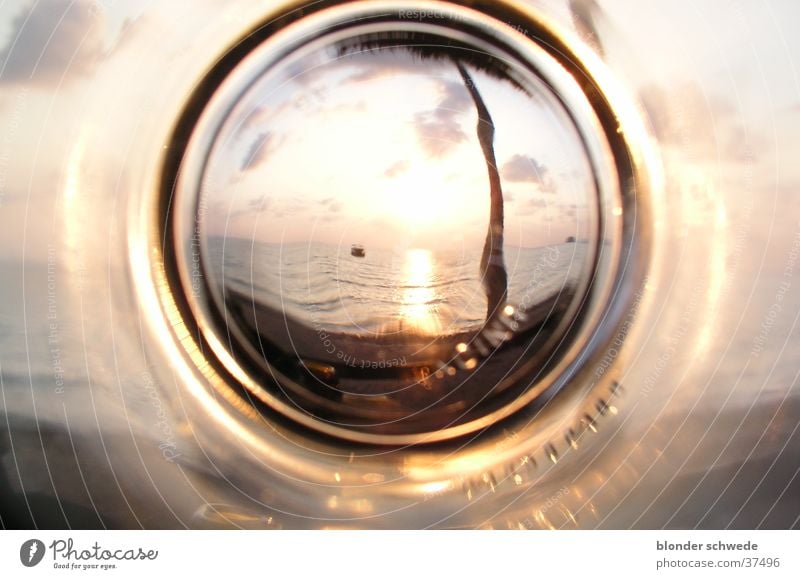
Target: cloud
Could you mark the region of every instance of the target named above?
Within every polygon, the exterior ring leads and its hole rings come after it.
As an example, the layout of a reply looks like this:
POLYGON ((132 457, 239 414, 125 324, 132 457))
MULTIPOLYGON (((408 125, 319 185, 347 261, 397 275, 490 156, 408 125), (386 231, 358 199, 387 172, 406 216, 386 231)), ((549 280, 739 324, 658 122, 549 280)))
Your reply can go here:
POLYGON ((0 83, 32 82, 37 83, 59 82, 64 78, 90 74, 105 57, 103 46, 104 32, 103 20, 99 18, 88 2, 75 2, 71 0, 49 0, 33 4, 30 9, 20 13, 11 21, 11 32, 7 45, 0 49, 0 83))
POLYGON ((319 203, 327 214, 339 213, 344 209, 344 204, 332 197, 325 198, 319 203))
POLYGON ((436 109, 416 114, 414 122, 418 138, 422 146, 430 156, 436 158, 444 156, 456 145, 468 139, 458 118, 474 105, 464 85, 456 82, 442 82, 443 97, 436 109))
POLYGON ((551 205, 548 201, 540 197, 528 198, 524 203, 519 203, 519 209, 516 210, 516 214, 523 216, 530 216, 545 213, 551 205))
POLYGON ((756 160, 758 153, 769 141, 757 127, 746 123, 746 116, 724 96, 706 91, 697 83, 688 82, 665 89, 659 86, 645 86, 640 93, 653 129, 661 144, 679 148, 686 158, 698 162, 715 161, 739 162, 756 160))
MULTIPOLYGON (((466 140, 467 136, 458 120, 459 116, 474 106, 468 92, 461 81, 447 81, 445 75, 454 76, 456 70, 453 64, 445 60, 421 59, 410 52, 395 48, 356 49, 350 50, 342 44, 341 49, 344 56, 333 61, 324 62, 324 72, 330 78, 333 74, 338 86, 362 83, 398 76, 409 75, 418 77, 422 74, 440 88, 441 100, 436 109, 420 112, 415 115, 413 123, 421 146, 432 157, 442 157, 456 145, 466 140), (336 73, 341 70, 346 75, 340 79, 336 73)), ((309 87, 319 79, 316 75, 307 73, 320 67, 323 63, 318 57, 310 57, 292 67, 289 75, 297 85, 309 87)), ((300 98, 301 109, 317 107, 328 99, 327 88, 312 90, 300 98)), ((362 110, 367 106, 364 101, 340 106, 342 110, 362 110)))
POLYGON ((548 203, 546 200, 539 198, 533 198, 528 200, 526 206, 530 208, 540 210, 544 210, 548 208, 548 203))
MULTIPOLYGON (((270 106, 264 105, 253 108, 246 116, 239 127, 237 133, 245 135, 249 132, 268 122, 271 114, 273 118, 276 116, 276 111, 270 106)), ((281 108, 288 108, 288 104, 284 104, 281 108)))
POLYGON ((240 167, 240 171, 247 171, 257 166, 265 161, 272 149, 271 145, 273 141, 273 137, 271 133, 267 132, 263 132, 258 134, 253 142, 250 146, 244 158, 240 167))
POLYGON ((411 163, 407 160, 403 160, 397 162, 390 167, 384 172, 384 176, 388 178, 394 178, 408 171, 411 163))
POLYGON ((388 77, 405 74, 418 75, 423 68, 428 75, 438 69, 442 69, 447 65, 433 61, 423 63, 411 53, 401 50, 387 48, 385 49, 372 49, 359 52, 354 52, 336 62, 341 66, 354 69, 352 73, 345 78, 344 82, 365 82, 388 77))
POLYGON ((254 211, 263 211, 269 208, 272 204, 272 198, 268 197, 262 197, 258 198, 251 199, 248 203, 249 208, 254 211))
POLYGON ((273 199, 270 197, 263 196, 261 197, 253 198, 247 201, 244 207, 235 210, 231 212, 230 219, 236 219, 248 215, 253 215, 264 212, 271 208, 273 205, 273 199))
POLYGON ((604 51, 597 25, 598 20, 598 16, 602 17, 603 13, 603 9, 597 4, 596 0, 570 0, 569 5, 573 20, 577 29, 591 45, 595 46, 602 56, 604 51))
POLYGON ((415 124, 420 143, 429 156, 436 158, 442 157, 456 145, 466 140, 466 135, 460 125, 449 120, 432 118, 429 113, 418 113, 415 118, 415 124))
POLYGON ((531 183, 543 185, 547 172, 547 168, 531 157, 517 154, 513 157, 502 166, 501 173, 504 179, 513 183, 531 183))

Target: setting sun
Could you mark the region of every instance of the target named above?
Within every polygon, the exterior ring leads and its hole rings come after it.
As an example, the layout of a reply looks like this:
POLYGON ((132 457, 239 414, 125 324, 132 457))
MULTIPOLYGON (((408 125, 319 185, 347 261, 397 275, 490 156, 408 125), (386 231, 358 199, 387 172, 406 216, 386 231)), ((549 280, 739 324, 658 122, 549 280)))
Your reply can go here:
POLYGON ((463 190, 459 190, 456 183, 447 179, 433 162, 422 162, 414 165, 403 175, 393 180, 387 188, 383 199, 386 211, 400 226, 413 231, 436 225, 444 226, 463 218, 463 206, 466 194, 463 190))

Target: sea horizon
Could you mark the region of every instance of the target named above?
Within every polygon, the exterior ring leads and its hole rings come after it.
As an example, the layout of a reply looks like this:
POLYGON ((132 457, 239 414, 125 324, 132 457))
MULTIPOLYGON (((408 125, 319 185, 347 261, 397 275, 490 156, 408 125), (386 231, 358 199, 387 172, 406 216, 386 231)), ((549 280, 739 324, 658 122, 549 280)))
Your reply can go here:
MULTIPOLYGON (((349 245, 320 242, 279 244, 236 238, 215 237, 209 240, 207 267, 216 287, 222 287, 252 296, 259 302, 309 325, 346 333, 376 333, 406 329, 427 334, 454 333, 477 330, 486 320, 487 301, 480 273, 481 250, 438 250, 410 247, 390 250, 366 247, 365 257, 352 257, 349 245)), ((527 248, 509 246, 505 247, 505 261, 508 278, 508 303, 515 307, 531 307, 576 284, 586 268, 587 248, 585 243, 565 242, 541 247, 527 248)))

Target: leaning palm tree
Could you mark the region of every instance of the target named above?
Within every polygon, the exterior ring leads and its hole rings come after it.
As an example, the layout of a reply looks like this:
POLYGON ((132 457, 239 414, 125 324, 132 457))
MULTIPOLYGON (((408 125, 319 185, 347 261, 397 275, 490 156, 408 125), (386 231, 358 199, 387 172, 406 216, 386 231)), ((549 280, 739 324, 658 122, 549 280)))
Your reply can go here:
POLYGON ((490 217, 480 265, 482 278, 487 298, 487 323, 493 320, 502 310, 507 298, 507 276, 503 253, 504 239, 504 201, 501 180, 494 149, 495 125, 488 109, 472 77, 461 60, 456 60, 455 64, 474 103, 478 113, 477 133, 489 175, 490 191, 490 217))
POLYGON ((338 50, 339 56, 357 53, 375 53, 382 51, 404 52, 422 60, 451 61, 458 71, 478 113, 477 136, 482 149, 489 178, 490 191, 490 217, 480 265, 481 278, 487 298, 486 325, 490 324, 502 313, 507 298, 508 282, 503 253, 504 217, 504 202, 502 184, 494 150, 495 134, 495 124, 470 70, 471 69, 508 82, 517 89, 527 92, 509 73, 509 65, 492 56, 453 42, 443 43, 442 38, 423 33, 405 32, 394 35, 388 34, 378 37, 365 37, 340 46, 338 50))

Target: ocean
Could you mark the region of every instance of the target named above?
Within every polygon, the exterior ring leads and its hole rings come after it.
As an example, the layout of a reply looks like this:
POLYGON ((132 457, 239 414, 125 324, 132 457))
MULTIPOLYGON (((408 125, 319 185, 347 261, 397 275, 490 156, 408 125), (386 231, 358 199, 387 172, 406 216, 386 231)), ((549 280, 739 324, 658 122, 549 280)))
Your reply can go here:
MULTIPOLYGON (((257 302, 284 312, 295 319, 332 331, 358 334, 383 332, 400 328, 428 334, 465 332, 479 329, 486 318, 487 301, 481 280, 480 251, 434 250, 419 248, 385 249, 367 246, 364 258, 351 256, 350 247, 319 243, 271 244, 236 238, 212 238, 209 242, 208 265, 213 283, 254 297, 257 302)), ((587 267, 587 244, 579 242, 531 248, 507 247, 504 253, 509 282, 508 301, 513 306, 530 307, 575 284, 587 267)))

